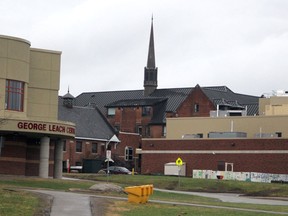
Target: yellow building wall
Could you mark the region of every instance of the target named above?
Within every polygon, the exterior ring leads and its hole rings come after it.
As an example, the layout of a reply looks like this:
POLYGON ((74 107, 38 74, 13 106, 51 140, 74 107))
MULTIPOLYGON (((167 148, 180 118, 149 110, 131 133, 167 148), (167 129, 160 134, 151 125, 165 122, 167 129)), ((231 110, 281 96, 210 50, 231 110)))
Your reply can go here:
POLYGON ((255 138, 255 134, 264 133, 262 134, 277 133, 282 133, 282 138, 288 138, 288 114, 283 116, 258 116, 236 117, 210 118, 212 117, 196 117, 174 118, 167 118, 167 132, 166 139, 182 139, 184 135, 203 134, 203 138, 208 138, 208 132, 247 132, 247 138, 255 138))
POLYGON ((58 94, 60 79, 60 72, 61 52, 44 50, 40 49, 31 49, 30 60, 30 75, 28 93, 29 96, 28 101, 28 111, 27 115, 32 118, 37 119, 53 120, 58 118, 58 94))
POLYGON ((275 115, 288 115, 288 97, 286 96, 273 96, 269 98, 260 98, 259 101, 259 115, 264 115, 268 116, 275 115))
POLYGON ((11 111, 5 111, 5 99, 6 79, 16 80, 25 82, 25 86, 24 105, 28 104, 27 103, 27 85, 29 82, 29 75, 30 53, 30 42, 23 39, 14 37, 6 36, 0 36, 0 116, 3 118, 8 118, 12 116, 15 118, 26 118, 27 114, 27 108, 25 105, 23 112, 11 111))

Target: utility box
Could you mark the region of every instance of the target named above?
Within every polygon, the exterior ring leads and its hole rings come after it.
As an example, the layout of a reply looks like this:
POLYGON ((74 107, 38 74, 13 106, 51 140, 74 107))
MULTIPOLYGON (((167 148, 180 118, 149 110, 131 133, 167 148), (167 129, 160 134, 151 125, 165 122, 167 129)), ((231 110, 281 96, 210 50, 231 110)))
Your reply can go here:
POLYGON ((171 163, 166 163, 164 169, 164 175, 173 175, 178 176, 178 175, 182 176, 186 176, 186 164, 184 161, 183 164, 180 166, 176 165, 176 163, 174 162, 169 162, 171 163))

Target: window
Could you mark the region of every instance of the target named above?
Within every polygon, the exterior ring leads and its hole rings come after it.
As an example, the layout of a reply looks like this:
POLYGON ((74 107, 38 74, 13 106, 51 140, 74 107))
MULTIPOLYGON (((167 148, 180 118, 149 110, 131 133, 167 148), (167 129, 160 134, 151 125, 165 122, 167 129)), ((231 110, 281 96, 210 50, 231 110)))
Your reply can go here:
POLYGON ((133 148, 131 147, 126 146, 125 149, 125 160, 128 161, 132 161, 133 159, 133 148))
POLYGON ((220 171, 225 171, 225 162, 223 161, 218 161, 217 166, 217 170, 220 171))
POLYGON ((23 111, 24 95, 24 82, 17 81, 13 80, 6 80, 6 89, 5 102, 6 106, 5 109, 10 110, 19 111, 23 111))
POLYGON ((111 116, 115 116, 116 110, 115 108, 108 108, 108 117, 111 116))
POLYGON ((150 116, 151 114, 151 112, 152 108, 148 106, 144 107, 142 107, 142 116, 150 116))
POLYGON ((98 143, 92 143, 92 153, 97 153, 98 149, 98 143))
POLYGON ((137 133, 140 135, 142 135, 142 126, 137 126, 137 133))
POLYGON ((64 142, 63 147, 63 151, 66 151, 66 142, 64 142))
POLYGON ((82 152, 82 142, 80 141, 76 141, 76 152, 82 152))
POLYGON ((195 103, 194 106, 194 112, 199 112, 199 104, 195 103))

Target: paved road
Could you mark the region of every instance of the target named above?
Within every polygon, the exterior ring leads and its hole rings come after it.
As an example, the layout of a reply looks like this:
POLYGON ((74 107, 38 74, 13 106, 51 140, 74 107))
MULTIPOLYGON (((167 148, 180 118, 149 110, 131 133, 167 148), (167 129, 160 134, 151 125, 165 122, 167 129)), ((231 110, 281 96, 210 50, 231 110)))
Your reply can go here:
MULTIPOLYGON (((73 192, 66 192, 47 190, 32 190, 34 191, 50 195, 54 197, 50 216, 80 216, 92 216, 91 212, 90 201, 90 197, 93 196, 98 198, 127 200, 127 198, 111 197, 94 195, 80 194, 73 192)), ((158 189, 153 189, 159 191, 173 193, 178 193, 208 197, 217 198, 224 202, 247 203, 253 204, 276 205, 288 205, 288 201, 275 200, 259 199, 244 197, 239 196, 239 194, 226 194, 208 193, 188 192, 178 191, 174 191, 158 189)), ((209 208, 232 209, 230 210, 246 211, 262 213, 266 213, 282 215, 288 215, 288 213, 274 212, 258 210, 253 210, 236 208, 216 206, 210 206, 198 204, 187 203, 173 202, 151 200, 148 202, 160 203, 165 204, 180 205, 195 206, 209 208)))

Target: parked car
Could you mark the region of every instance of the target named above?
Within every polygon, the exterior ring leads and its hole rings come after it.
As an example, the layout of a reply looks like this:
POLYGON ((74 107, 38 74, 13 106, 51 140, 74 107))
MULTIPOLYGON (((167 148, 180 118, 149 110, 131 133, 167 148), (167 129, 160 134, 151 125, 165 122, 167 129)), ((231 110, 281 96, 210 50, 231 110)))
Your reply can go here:
MULTIPOLYGON (((129 175, 133 173, 125 167, 115 166, 110 166, 108 169, 109 170, 109 174, 129 174, 129 175)), ((103 172, 107 173, 107 168, 106 169, 102 169, 98 172, 101 173, 105 173, 103 172)))

